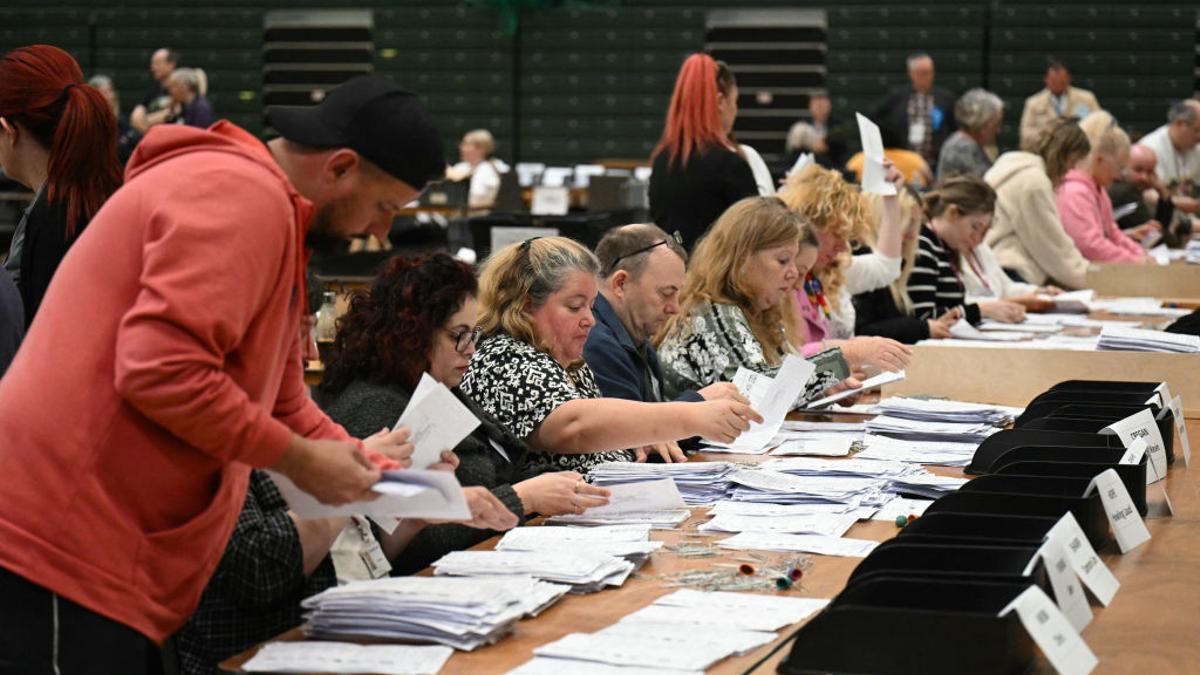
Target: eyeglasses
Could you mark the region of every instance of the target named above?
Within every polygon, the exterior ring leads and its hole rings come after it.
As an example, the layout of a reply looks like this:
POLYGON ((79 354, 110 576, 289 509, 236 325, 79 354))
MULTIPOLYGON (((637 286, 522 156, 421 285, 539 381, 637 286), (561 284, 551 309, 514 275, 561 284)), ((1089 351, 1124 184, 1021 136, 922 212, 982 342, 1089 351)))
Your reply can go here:
POLYGON ((471 329, 455 332, 448 329, 444 329, 451 338, 455 340, 455 347, 457 352, 464 353, 470 348, 476 345, 482 336, 483 330, 480 326, 471 329))
POLYGON ((662 240, 614 258, 605 271, 605 276, 611 275, 621 261, 649 251, 659 246, 668 245, 673 241, 676 245, 682 246, 683 242, 681 234, 675 230, 668 239, 662 240))

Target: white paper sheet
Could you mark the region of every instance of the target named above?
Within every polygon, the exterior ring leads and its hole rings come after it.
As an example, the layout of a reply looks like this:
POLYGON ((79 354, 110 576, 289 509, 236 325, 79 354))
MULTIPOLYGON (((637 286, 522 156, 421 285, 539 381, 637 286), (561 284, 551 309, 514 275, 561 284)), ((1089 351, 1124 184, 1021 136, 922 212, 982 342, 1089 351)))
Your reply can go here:
POLYGON ((743 532, 718 542, 719 547, 743 550, 761 550, 805 552, 822 555, 849 557, 865 557, 877 546, 878 542, 866 540, 815 535, 750 532, 743 532))
POLYGON ((440 461, 440 454, 446 450, 451 450, 478 427, 480 422, 474 415, 450 390, 427 373, 423 373, 417 387, 395 426, 408 426, 411 430, 410 443, 414 444, 414 452, 411 459, 413 468, 423 469, 440 461))
POLYGON ((755 385, 751 392, 751 404, 763 418, 763 423, 752 423, 750 429, 742 433, 730 447, 739 448, 759 449, 769 444, 815 370, 815 365, 804 358, 794 355, 788 355, 777 373, 764 393, 759 393, 761 385, 755 385))
POLYGON ((356 673, 377 673, 381 675, 436 675, 454 652, 453 648, 441 646, 365 645, 342 642, 320 641, 271 642, 263 646, 256 655, 242 666, 243 671, 285 673, 311 672, 347 674, 356 673))
POLYGON ((895 186, 887 181, 884 166, 884 148, 879 127, 868 118, 860 113, 856 113, 857 120, 864 157, 862 179, 862 192, 889 196, 897 194, 895 186))
POLYGON ((860 387, 840 392, 812 402, 807 405, 807 409, 816 409, 825 407, 834 403, 884 385, 905 380, 905 371, 901 370, 897 372, 883 372, 863 381, 860 387))
POLYGON ((606 486, 611 493, 610 503, 604 506, 592 507, 586 510, 585 514, 594 517, 640 511, 644 512, 651 511, 674 510, 687 508, 673 480, 669 478, 658 480, 606 486))
POLYGON ((268 472, 293 512, 300 518, 325 518, 358 515, 369 516, 381 525, 406 517, 448 520, 471 520, 471 514, 462 489, 453 471, 413 470, 383 471, 383 479, 371 489, 381 495, 374 500, 355 502, 337 507, 325 505, 298 487, 285 475, 272 471, 268 472))

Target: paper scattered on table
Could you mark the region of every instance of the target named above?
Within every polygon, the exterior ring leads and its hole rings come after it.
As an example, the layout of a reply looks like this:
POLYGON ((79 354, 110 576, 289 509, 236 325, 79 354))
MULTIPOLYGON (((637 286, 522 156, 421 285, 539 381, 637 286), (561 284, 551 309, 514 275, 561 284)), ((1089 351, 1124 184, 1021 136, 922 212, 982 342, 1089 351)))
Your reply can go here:
POLYGON ((717 542, 719 547, 743 550, 765 550, 812 553, 822 555, 849 557, 865 557, 877 546, 878 542, 866 540, 817 535, 752 532, 743 532, 717 542))
POLYGON ((1027 332, 983 331, 970 324, 965 318, 960 318, 950 329, 951 337, 962 340, 973 340, 999 342, 1015 342, 1028 340, 1034 337, 1033 333, 1027 332))
POLYGON ((440 454, 455 447, 479 426, 480 422, 475 416, 445 385, 431 377, 428 373, 423 373, 417 387, 395 426, 406 426, 412 431, 408 442, 415 446, 411 458, 413 468, 423 469, 440 461, 440 454))
POLYGON ((588 475, 593 484, 608 487, 618 484, 655 480, 668 477, 673 480, 684 502, 689 505, 710 504, 724 497, 729 486, 728 476, 733 470, 732 465, 724 462, 689 462, 668 464, 624 462, 607 462, 590 468, 588 475))
MULTIPOLYGON (((567 672, 571 675, 664 675, 664 670, 654 667, 616 666, 609 664, 543 656, 535 656, 530 660, 512 670, 508 671, 507 675, 563 675, 567 672)), ((703 670, 671 670, 669 675, 703 675, 703 670)))
POLYGON ((470 650, 496 641, 505 635, 519 618, 535 615, 554 603, 568 591, 568 587, 536 580, 528 576, 483 576, 469 579, 438 577, 392 577, 351 583, 334 587, 304 600, 301 605, 306 609, 305 633, 312 637, 335 639, 352 637, 439 643, 462 650, 470 650))
POLYGON ((812 438, 790 438, 777 445, 769 454, 775 456, 818 456, 841 457, 848 456, 857 437, 848 434, 837 434, 830 437, 812 438))
POLYGON ((376 673, 382 675, 436 675, 453 653, 453 649, 445 646, 361 645, 353 643, 324 641, 289 641, 268 643, 258 650, 254 657, 242 665, 242 670, 248 672, 295 673, 306 672, 346 674, 361 673, 376 673))
POLYGON ((556 551, 523 551, 507 550, 481 551, 475 550, 450 552, 432 564, 435 575, 463 576, 512 575, 533 577, 549 582, 568 585, 574 593, 594 592, 609 586, 621 586, 635 567, 633 563, 605 552, 575 552, 569 549, 556 551))
POLYGON ((545 523, 551 525, 565 525, 598 526, 630 524, 644 524, 649 525, 654 529, 673 529, 690 517, 691 512, 686 509, 655 511, 631 511, 599 516, 590 515, 586 512, 582 514, 564 514, 547 517, 545 523))
POLYGON ((1092 289, 1083 289, 1078 291, 1065 292, 1055 296, 1039 296, 1039 298, 1053 300, 1055 312, 1066 313, 1087 314, 1090 310, 1095 294, 1092 289))
POLYGON ((858 125, 863 153, 862 192, 889 196, 897 194, 895 186, 886 180, 886 174, 884 166, 885 154, 880 130, 878 126, 868 118, 860 113, 855 113, 858 125))
POLYGON ((1200 336, 1165 332, 1144 329, 1105 327, 1101 332, 1097 348, 1101 350, 1180 353, 1200 353, 1200 336))
POLYGON ((697 527, 698 531, 709 532, 776 532, 802 534, 817 534, 834 537, 841 537, 858 521, 856 515, 850 514, 811 514, 813 515, 779 516, 719 515, 697 527))
POLYGON ((932 504, 933 500, 898 497, 888 502, 878 509, 871 519, 889 522, 895 522, 899 516, 923 515, 926 509, 932 504))
POLYGON ((860 387, 833 394, 809 403, 806 407, 811 410, 826 407, 836 402, 888 384, 905 380, 905 371, 901 370, 897 372, 883 372, 862 381, 860 387))
POLYGON ((784 421, 781 428, 785 431, 794 432, 848 433, 860 434, 865 431, 865 424, 861 422, 818 422, 795 420, 784 421))
POLYGON ((976 329, 985 332, 994 332, 992 331, 1038 334, 1051 334, 1059 332, 1062 328, 1061 324, 1056 323, 1052 324, 1033 323, 1026 321, 1019 323, 1003 323, 991 320, 984 320, 976 329))
POLYGON ((856 456, 860 459, 884 460, 947 466, 966 466, 970 463, 979 444, 971 442, 917 441, 899 439, 876 435, 869 435, 863 441, 865 449, 856 456))
POLYGON ((669 478, 657 480, 606 486, 611 491, 610 504, 589 508, 584 513, 593 517, 640 511, 644 512, 682 509, 686 506, 673 480, 669 478))
POLYGON ((371 488, 382 496, 369 501, 355 502, 339 506, 327 506, 302 490, 284 475, 273 471, 268 472, 292 511, 300 518, 324 518, 363 515, 370 517, 386 529, 389 525, 393 528, 397 518, 408 517, 466 521, 472 518, 462 488, 452 471, 410 469, 383 471, 381 480, 371 488))
MULTIPOLYGON (((619 666, 630 666, 671 670, 704 670, 733 653, 727 646, 716 641, 696 640, 687 643, 687 649, 664 649, 663 641, 656 635, 633 636, 624 634, 571 633, 556 641, 548 643, 534 649, 534 655, 565 659, 596 662, 619 666)), ((568 666, 562 672, 572 671, 568 666)))

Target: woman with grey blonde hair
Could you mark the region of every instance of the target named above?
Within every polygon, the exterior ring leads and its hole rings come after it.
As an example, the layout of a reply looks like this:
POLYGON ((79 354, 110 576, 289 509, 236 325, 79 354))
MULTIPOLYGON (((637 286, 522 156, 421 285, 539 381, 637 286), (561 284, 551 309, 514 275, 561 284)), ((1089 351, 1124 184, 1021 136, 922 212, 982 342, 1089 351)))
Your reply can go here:
MULTIPOLYGON (((699 402, 646 403, 602 397, 594 376, 582 357, 587 337, 595 322, 591 309, 598 292, 599 262, 589 249, 566 237, 540 237, 509 245, 490 256, 481 269, 479 330, 484 335, 462 379, 460 389, 532 448, 534 460, 555 470, 574 470, 583 473, 599 462, 645 460, 647 446, 665 447, 667 443, 697 436, 729 444, 759 416, 743 401, 725 399, 699 402)), ((682 458, 665 455, 664 461, 682 458)))
POLYGON ((956 102, 954 112, 958 130, 944 144, 939 155, 937 174, 940 179, 961 175, 980 177, 991 167, 992 161, 985 148, 993 144, 1003 122, 1004 105, 1001 99, 993 93, 981 88, 967 90, 956 102))

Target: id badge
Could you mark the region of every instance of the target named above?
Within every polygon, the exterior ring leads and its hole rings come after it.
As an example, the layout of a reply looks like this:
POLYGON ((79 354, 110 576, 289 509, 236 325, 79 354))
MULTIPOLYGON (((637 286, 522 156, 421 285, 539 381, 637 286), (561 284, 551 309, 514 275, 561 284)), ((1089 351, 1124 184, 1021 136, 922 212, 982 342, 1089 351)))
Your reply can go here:
POLYGON ((927 131, 923 120, 913 122, 910 124, 908 138, 910 146, 919 146, 924 142, 927 131))
POLYGON ((391 566, 383 552, 380 545, 377 541, 373 541, 360 551, 360 557, 371 579, 377 579, 387 576, 391 570, 391 566))

